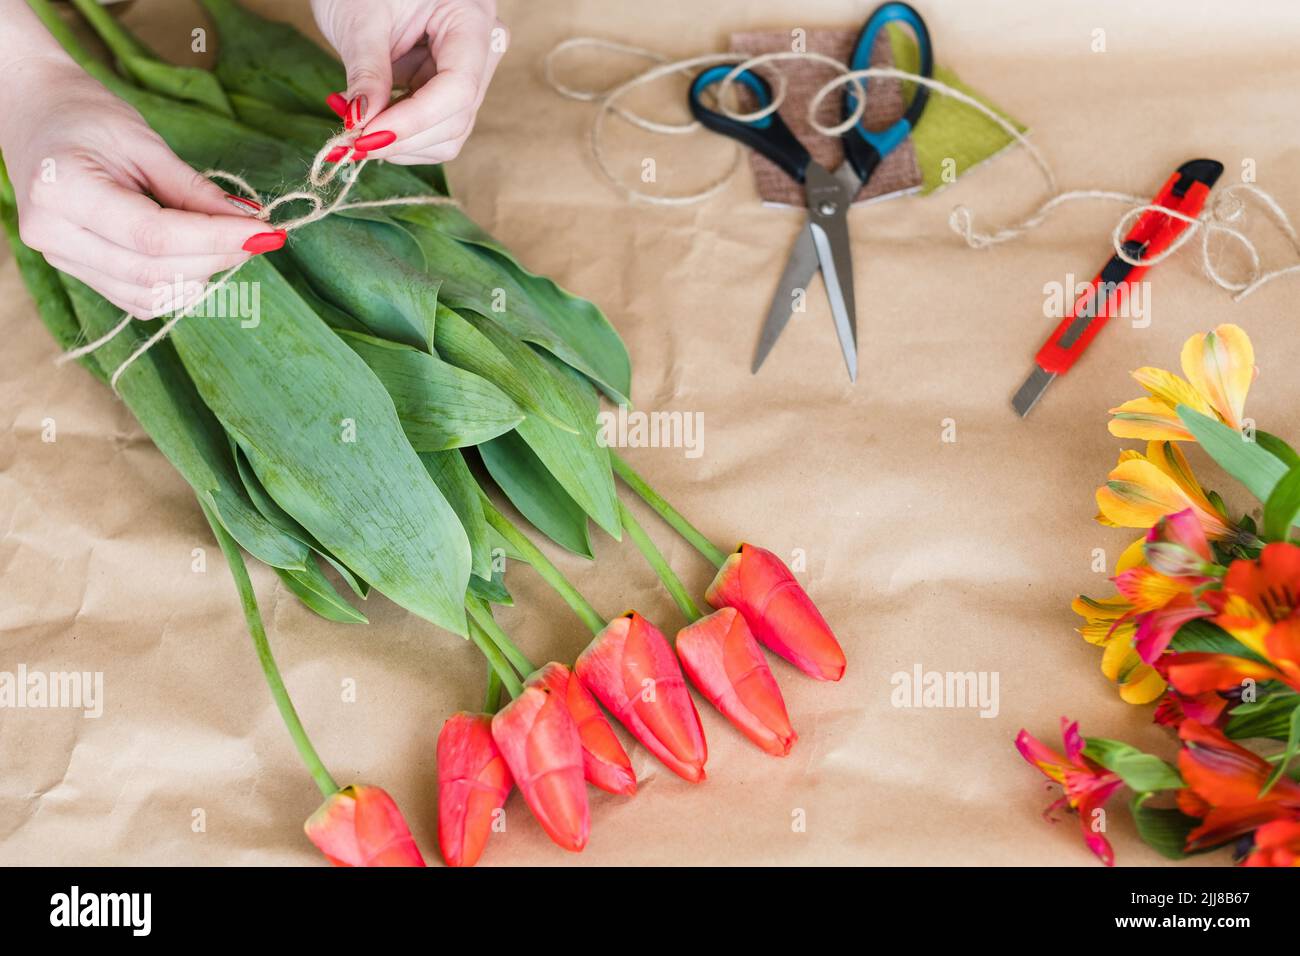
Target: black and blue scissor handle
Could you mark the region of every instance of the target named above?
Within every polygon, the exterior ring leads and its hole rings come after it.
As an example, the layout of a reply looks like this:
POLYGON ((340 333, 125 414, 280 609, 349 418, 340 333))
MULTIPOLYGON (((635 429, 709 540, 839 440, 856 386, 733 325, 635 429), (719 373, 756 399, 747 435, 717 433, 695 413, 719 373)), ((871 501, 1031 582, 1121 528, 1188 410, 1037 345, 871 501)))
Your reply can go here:
MULTIPOLYGON (((735 70, 738 63, 708 67, 695 77, 690 87, 688 96, 691 113, 706 128, 739 141, 775 163, 797 182, 803 183, 811 156, 776 112, 751 122, 735 119, 705 105, 701 98, 705 90, 721 81, 735 70)), ((769 106, 773 99, 771 87, 763 77, 751 70, 742 70, 734 79, 749 90, 757 101, 756 112, 769 106)))
MULTIPOLYGON (((751 121, 738 120, 705 105, 701 96, 708 88, 722 82, 739 64, 720 64, 705 69, 693 79, 688 96, 691 113, 706 128, 734 139, 765 156, 798 182, 803 183, 811 156, 776 113, 751 121)), ((847 157, 862 181, 866 181, 881 159, 906 139, 919 119, 928 98, 929 88, 919 85, 903 117, 884 130, 872 132, 861 121, 843 135, 847 157)), ((871 51, 881 30, 891 22, 906 23, 915 34, 920 56, 920 75, 931 77, 933 70, 933 56, 928 31, 919 13, 905 2, 888 2, 877 8, 867 20, 856 41, 849 63, 850 70, 865 69, 870 65, 871 51)), ((758 102, 755 113, 770 105, 773 98, 771 87, 764 78, 750 70, 743 70, 734 79, 752 92, 758 102)), ((846 86, 843 115, 847 117, 856 107, 856 98, 846 86)), ((861 80, 864 95, 868 81, 861 80)))
MULTIPOLYGON (((915 83, 914 95, 903 116, 884 130, 872 131, 867 129, 862 119, 843 135, 847 158, 863 182, 867 181, 882 159, 909 137, 924 111, 929 97, 929 87, 915 83)), ((918 12, 906 2, 886 2, 876 9, 865 23, 854 45, 849 61, 850 71, 869 69, 872 50, 881 31, 890 23, 901 23, 911 28, 915 38, 919 54, 918 75, 932 79, 934 65, 932 45, 926 24, 918 12)), ((842 116, 847 119, 858 107, 853 84, 848 84, 845 88, 842 116)), ((860 80, 865 95, 870 80, 865 78, 860 80)))

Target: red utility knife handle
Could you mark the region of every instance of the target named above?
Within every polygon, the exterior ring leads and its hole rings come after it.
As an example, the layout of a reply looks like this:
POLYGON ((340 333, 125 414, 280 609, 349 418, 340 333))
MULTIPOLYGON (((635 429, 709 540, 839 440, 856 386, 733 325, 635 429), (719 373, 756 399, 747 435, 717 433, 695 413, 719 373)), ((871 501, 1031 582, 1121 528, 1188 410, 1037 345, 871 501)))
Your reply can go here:
MULTIPOLYGON (((1130 284, 1139 280, 1149 267, 1141 265, 1134 266, 1115 255, 1077 298, 1072 307, 1037 354, 1034 361, 1046 372, 1060 374, 1068 370, 1124 302, 1130 284)), ((1213 160, 1199 159, 1183 164, 1165 184, 1152 203, 1194 218, 1199 214, 1211 189, 1223 170, 1222 164, 1213 160)), ((1152 258, 1165 250, 1189 224, 1183 220, 1149 209, 1140 216, 1122 244, 1125 252, 1132 259, 1152 258)))

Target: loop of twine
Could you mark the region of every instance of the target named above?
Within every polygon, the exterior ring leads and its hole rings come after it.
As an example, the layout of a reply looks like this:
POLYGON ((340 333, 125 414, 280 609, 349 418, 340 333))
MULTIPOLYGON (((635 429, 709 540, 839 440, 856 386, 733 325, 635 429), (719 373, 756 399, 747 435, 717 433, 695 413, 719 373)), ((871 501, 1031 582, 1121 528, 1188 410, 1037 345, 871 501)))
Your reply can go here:
POLYGON ((1036 146, 1014 124, 978 99, 941 81, 893 68, 879 67, 851 70, 838 59, 814 52, 779 51, 759 54, 736 64, 736 54, 709 54, 673 61, 656 51, 595 37, 577 36, 562 41, 549 51, 543 62, 545 81, 556 93, 574 100, 598 105, 589 136, 592 155, 601 174, 630 200, 665 206, 683 206, 702 202, 721 192, 738 172, 742 150, 736 143, 731 164, 720 178, 698 192, 665 196, 647 193, 623 182, 605 157, 603 138, 605 119, 610 112, 641 130, 667 135, 684 135, 702 128, 698 121, 680 124, 659 123, 617 103, 631 91, 675 73, 687 74, 699 67, 735 62, 734 68, 717 85, 718 110, 739 122, 755 122, 778 111, 787 96, 788 82, 775 63, 795 59, 824 65, 839 73, 816 91, 808 106, 808 123, 819 135, 838 137, 858 123, 867 107, 862 82, 871 78, 893 78, 919 84, 976 110, 998 126, 1027 151, 1044 178, 1048 198, 1021 220, 984 233, 975 229, 974 213, 964 205, 953 206, 947 224, 970 248, 986 248, 1021 236, 1042 224, 1059 205, 1084 200, 1124 203, 1130 206, 1116 224, 1111 237, 1116 256, 1131 265, 1151 266, 1173 255, 1199 232, 1201 240, 1201 268, 1209 280, 1239 301, 1274 279, 1300 271, 1300 262, 1264 272, 1258 248, 1236 225, 1243 224, 1248 197, 1263 207, 1269 219, 1288 240, 1300 261, 1300 238, 1285 211, 1271 194, 1251 183, 1239 183, 1218 190, 1206 208, 1195 218, 1128 193, 1094 189, 1059 191, 1051 165, 1036 146), (606 90, 572 88, 556 79, 555 60, 561 53, 580 48, 597 49, 653 61, 654 66, 606 90), (1189 224, 1165 251, 1140 261, 1124 252, 1123 239, 1140 215, 1155 211, 1189 224), (729 108, 727 97, 740 73, 768 65, 778 83, 770 104, 748 114, 729 108), (1232 279, 1218 270, 1209 243, 1214 234, 1236 243, 1250 263, 1242 277, 1232 279), (855 87, 856 108, 840 122, 829 126, 820 122, 816 115, 829 95, 850 83, 855 87))
MULTIPOLYGON (((459 205, 453 198, 429 194, 353 202, 346 202, 361 170, 370 161, 364 158, 358 163, 345 158, 335 163, 327 162, 326 157, 338 147, 346 147, 350 154, 354 140, 361 134, 362 130, 344 130, 329 138, 315 155, 308 173, 307 188, 284 193, 267 202, 246 179, 235 173, 218 169, 205 170, 205 178, 224 181, 235 186, 247 197, 262 206, 253 217, 287 233, 344 210, 409 205, 459 205), (272 223, 272 214, 291 202, 306 202, 311 210, 300 216, 272 223), (354 167, 350 174, 342 176, 342 184, 329 199, 329 189, 346 164, 354 167)), ((209 281, 201 295, 183 309, 172 314, 163 325, 142 343, 116 369, 110 379, 110 386, 116 393, 118 380, 130 365, 170 333, 172 329, 225 286, 239 270, 251 260, 251 256, 209 281)), ((134 317, 125 312, 117 324, 100 338, 62 354, 55 362, 60 365, 92 353, 128 328, 134 317)))

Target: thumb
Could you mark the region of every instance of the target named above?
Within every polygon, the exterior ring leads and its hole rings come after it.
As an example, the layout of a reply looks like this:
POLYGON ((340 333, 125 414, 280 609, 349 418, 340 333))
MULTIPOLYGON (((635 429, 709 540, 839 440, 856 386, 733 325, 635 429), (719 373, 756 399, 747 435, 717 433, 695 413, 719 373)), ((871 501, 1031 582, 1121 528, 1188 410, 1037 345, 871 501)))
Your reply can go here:
POLYGON ((258 211, 258 204, 227 191, 194 169, 173 153, 165 144, 159 143, 157 149, 151 151, 137 163, 150 193, 163 207, 213 215, 249 215, 258 211))
POLYGON ((338 51, 346 69, 349 110, 349 128, 361 128, 370 117, 375 116, 387 106, 392 94, 392 40, 390 27, 383 18, 375 16, 373 11, 359 13, 343 32, 338 45, 338 51))

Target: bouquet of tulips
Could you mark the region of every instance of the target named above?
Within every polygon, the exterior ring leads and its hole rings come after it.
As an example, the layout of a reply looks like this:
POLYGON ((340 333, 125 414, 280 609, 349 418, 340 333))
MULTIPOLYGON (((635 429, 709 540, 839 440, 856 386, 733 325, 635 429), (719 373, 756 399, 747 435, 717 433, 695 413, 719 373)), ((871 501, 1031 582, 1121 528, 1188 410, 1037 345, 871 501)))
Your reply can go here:
POLYGON ((1080 634, 1102 649, 1101 668, 1127 703, 1153 706, 1153 719, 1177 736, 1178 750, 1173 763, 1118 741, 1081 735, 1077 724, 1063 718, 1063 755, 1022 730, 1016 742, 1023 757, 1065 790, 1053 809, 1066 805, 1079 815, 1086 843, 1108 866, 1114 853, 1104 834, 1105 805, 1122 786, 1133 792, 1129 807, 1142 840, 1171 859, 1226 846, 1248 866, 1300 866, 1300 769, 1292 764, 1300 749, 1300 548, 1296 523, 1300 515, 1300 455, 1280 437, 1257 429, 1243 409, 1256 372, 1252 342, 1238 326, 1223 325, 1187 340, 1181 353, 1182 376, 1147 366, 1132 373, 1148 394, 1111 410, 1110 432, 1117 437, 1148 441, 1145 451, 1125 450, 1096 496, 1101 524, 1144 531, 1119 557, 1112 580, 1118 593, 1105 598, 1077 597, 1073 609, 1085 619, 1080 634), (1199 485, 1183 449, 1184 443, 1198 446, 1263 506, 1237 518, 1220 495, 1199 485))
MULTIPOLYGON (((424 862, 394 801, 378 786, 338 786, 312 744, 274 663, 244 555, 266 564, 308 609, 335 623, 367 622, 335 580, 363 600, 373 590, 473 644, 490 669, 484 710, 451 716, 438 738, 439 842, 448 864, 476 863, 501 805, 515 785, 546 832, 565 849, 582 850, 590 832, 585 782, 629 797, 637 788, 630 762, 601 705, 667 767, 692 782, 704 779, 705 740, 686 679, 762 750, 784 756, 796 738, 761 644, 817 679, 839 680, 846 660, 828 626, 783 562, 750 543, 722 553, 597 437, 600 394, 626 403, 631 366, 621 339, 596 307, 527 270, 451 202, 441 169, 367 163, 362 145, 327 145, 348 137, 342 66, 289 26, 258 18, 231 0, 203 0, 222 38, 214 72, 167 64, 125 31, 95 0, 72 1, 114 56, 117 73, 88 54, 46 0, 28 2, 77 62, 139 111, 175 152, 196 167, 232 173, 256 196, 284 196, 325 161, 342 169, 351 204, 321 199, 329 214, 300 220, 283 248, 240 265, 238 279, 258 289, 258 320, 182 312, 168 323, 123 321, 114 306, 21 243, 12 188, 0 174, 0 218, 43 322, 63 349, 96 342, 78 361, 112 386, 193 490, 229 565, 265 678, 298 751, 326 800, 306 824, 307 836, 337 865, 404 865, 424 862), (605 620, 501 509, 493 489, 552 542, 591 558, 590 522, 620 540, 625 530, 690 621, 672 643, 638 612, 605 620), (578 661, 534 667, 496 622, 492 606, 512 604, 497 553, 531 565, 594 633, 578 661), (618 495, 615 474, 719 569, 705 596, 715 611, 705 616, 618 495)), ((301 200, 283 198, 264 207, 253 196, 230 196, 255 216, 301 200)))

